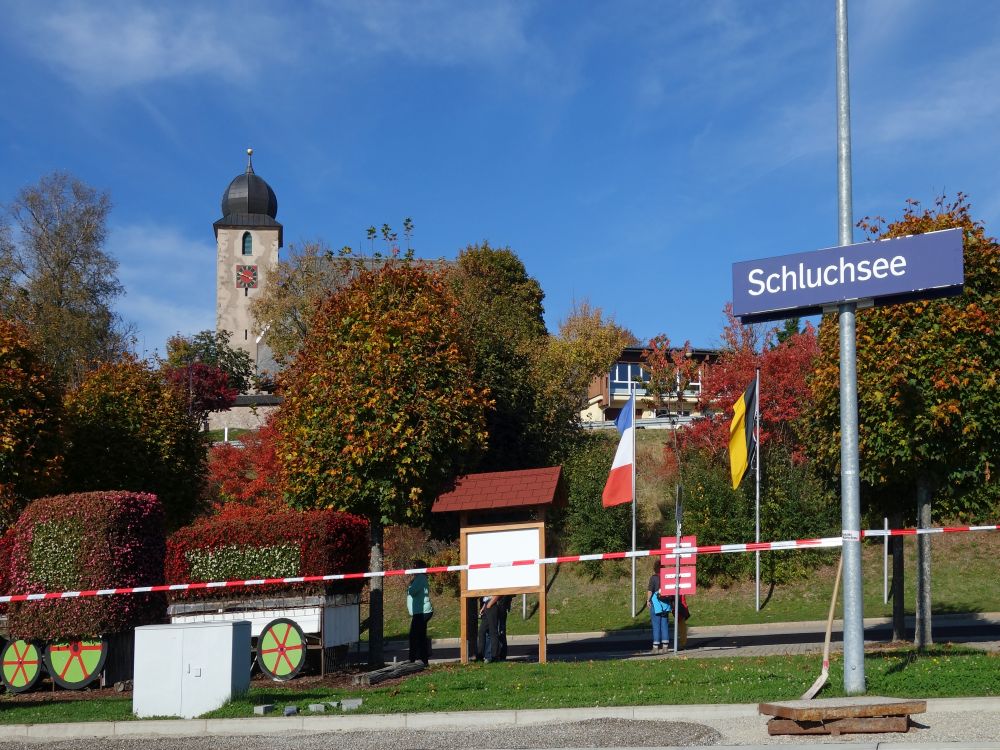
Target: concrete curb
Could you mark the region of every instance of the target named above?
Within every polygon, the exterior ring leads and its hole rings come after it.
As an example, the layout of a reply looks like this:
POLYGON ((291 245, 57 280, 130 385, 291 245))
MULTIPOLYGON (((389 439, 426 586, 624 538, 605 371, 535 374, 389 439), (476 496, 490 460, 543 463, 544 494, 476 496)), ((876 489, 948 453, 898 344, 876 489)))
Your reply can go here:
MULTIPOLYGON (((270 735, 287 733, 338 732, 391 728, 418 730, 456 730, 489 728, 499 726, 530 726, 604 718, 696 722, 737 717, 758 717, 757 704, 701 704, 691 705, 630 706, 397 714, 353 714, 337 716, 306 716, 224 719, 156 720, 46 724, 26 724, 0 725, 0 740, 21 739, 81 739, 105 737, 174 737, 270 735)), ((929 713, 984 712, 1000 712, 1000 697, 931 699, 927 700, 929 713)), ((892 743, 893 748, 902 749, 903 745, 892 743)), ((928 745, 920 744, 921 750, 928 750, 928 745)), ((865 746, 851 743, 852 749, 865 746)))

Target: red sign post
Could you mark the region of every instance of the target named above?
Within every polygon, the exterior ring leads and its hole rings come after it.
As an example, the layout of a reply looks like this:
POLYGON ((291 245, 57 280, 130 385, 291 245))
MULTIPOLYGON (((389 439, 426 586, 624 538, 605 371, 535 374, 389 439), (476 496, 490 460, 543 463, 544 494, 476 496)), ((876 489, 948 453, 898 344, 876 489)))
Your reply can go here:
MULTIPOLYGON (((696 554, 680 555, 680 564, 679 575, 676 567, 675 558, 671 557, 663 557, 660 571, 660 588, 659 593, 664 596, 674 596, 678 588, 679 579, 679 594, 686 596, 696 594, 696 554)), ((697 547, 697 536, 681 536, 680 548, 697 547)), ((677 541, 676 537, 661 537, 660 549, 674 549, 677 541)))

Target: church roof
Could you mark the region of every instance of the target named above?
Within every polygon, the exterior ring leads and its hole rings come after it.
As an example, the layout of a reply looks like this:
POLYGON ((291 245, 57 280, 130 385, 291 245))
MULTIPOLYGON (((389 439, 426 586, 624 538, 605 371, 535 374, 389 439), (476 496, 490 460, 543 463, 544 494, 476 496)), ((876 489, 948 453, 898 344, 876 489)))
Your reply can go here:
POLYGON ((248 149, 248 164, 245 172, 235 177, 224 192, 221 202, 222 218, 213 224, 217 236, 219 228, 277 228, 279 236, 279 248, 283 243, 283 229, 281 224, 276 221, 277 207, 277 199, 273 190, 263 178, 255 174, 252 164, 252 149, 248 149))

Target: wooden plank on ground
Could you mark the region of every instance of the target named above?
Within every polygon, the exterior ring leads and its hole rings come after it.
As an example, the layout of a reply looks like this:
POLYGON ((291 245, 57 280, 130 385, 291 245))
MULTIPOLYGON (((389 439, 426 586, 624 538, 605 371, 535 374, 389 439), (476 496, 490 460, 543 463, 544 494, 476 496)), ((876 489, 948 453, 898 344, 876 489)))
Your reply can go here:
POLYGON ((926 711, 926 701, 890 698, 875 696, 856 696, 851 697, 810 700, 796 700, 778 703, 760 703, 758 709, 761 714, 797 721, 826 721, 851 718, 868 718, 894 716, 905 716, 926 711))
POLYGON ((830 721, 796 721, 788 719, 774 718, 768 721, 768 735, 835 735, 859 733, 906 733, 909 728, 909 718, 905 716, 887 716, 883 717, 851 718, 837 719, 830 721))
POLYGON ((363 685, 370 686, 386 680, 411 674, 421 671, 424 667, 421 662, 398 662, 376 670, 355 676, 351 682, 355 685, 363 685))

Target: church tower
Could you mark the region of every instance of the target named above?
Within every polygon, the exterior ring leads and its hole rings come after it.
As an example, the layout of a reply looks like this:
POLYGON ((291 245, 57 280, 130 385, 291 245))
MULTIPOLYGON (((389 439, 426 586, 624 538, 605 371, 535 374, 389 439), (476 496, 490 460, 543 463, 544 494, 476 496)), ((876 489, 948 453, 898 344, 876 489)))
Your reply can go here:
POLYGON ((257 342, 262 333, 255 325, 250 313, 250 304, 265 288, 278 260, 278 254, 283 242, 283 227, 276 221, 277 199, 271 187, 253 171, 251 149, 247 149, 248 161, 246 171, 233 179, 223 195, 221 205, 223 217, 213 224, 217 241, 217 331, 229 331, 231 346, 247 351, 259 371, 264 362, 263 357, 269 358, 266 347, 257 342))

